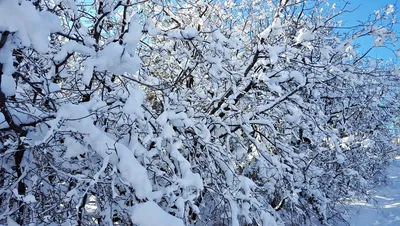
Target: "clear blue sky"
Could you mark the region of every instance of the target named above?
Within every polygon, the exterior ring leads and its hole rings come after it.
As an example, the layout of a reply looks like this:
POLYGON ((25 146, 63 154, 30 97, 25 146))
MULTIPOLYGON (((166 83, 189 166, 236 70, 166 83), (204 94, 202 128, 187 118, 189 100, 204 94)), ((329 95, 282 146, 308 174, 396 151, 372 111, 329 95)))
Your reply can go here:
MULTIPOLYGON (((400 20, 400 0, 349 0, 350 4, 348 5, 348 9, 354 9, 358 7, 356 11, 350 13, 346 13, 341 19, 344 23, 344 25, 353 25, 357 24, 357 21, 363 21, 367 20, 370 15, 374 14, 374 10, 378 10, 389 5, 394 5, 397 15, 398 20, 400 20)), ((396 58, 392 51, 384 48, 377 48, 372 51, 368 54, 370 57, 377 58, 381 58, 386 60, 390 58, 396 58)), ((370 38, 365 38, 360 41, 362 47, 360 50, 368 49, 372 45, 374 41, 370 38)), ((336 2, 338 8, 343 5, 343 0, 335 0, 332 2, 336 2)), ((396 25, 395 29, 400 37, 400 25, 396 25)), ((396 49, 400 49, 400 40, 396 42, 397 46, 391 48, 396 49)))

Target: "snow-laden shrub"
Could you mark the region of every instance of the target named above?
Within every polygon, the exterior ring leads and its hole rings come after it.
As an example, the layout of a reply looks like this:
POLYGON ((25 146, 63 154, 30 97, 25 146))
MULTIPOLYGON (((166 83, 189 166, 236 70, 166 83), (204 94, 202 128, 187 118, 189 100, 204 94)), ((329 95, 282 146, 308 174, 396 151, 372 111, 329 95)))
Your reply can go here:
POLYGON ((394 149, 390 125, 395 118, 398 108, 397 93, 399 70, 395 63, 383 63, 367 56, 370 50, 396 42, 396 35, 390 28, 397 23, 393 5, 381 10, 368 21, 353 27, 342 27, 337 18, 347 11, 320 1, 167 1, 102 0, 98 1, 48 0, 28 1, 1 0, 0 5, 0 141, 0 223, 31 225, 137 225, 141 226, 184 225, 301 225, 324 224, 340 220, 346 212, 339 204, 348 199, 365 197, 369 189, 384 181, 386 162, 394 149), (364 36, 374 37, 372 46, 357 47, 364 36))

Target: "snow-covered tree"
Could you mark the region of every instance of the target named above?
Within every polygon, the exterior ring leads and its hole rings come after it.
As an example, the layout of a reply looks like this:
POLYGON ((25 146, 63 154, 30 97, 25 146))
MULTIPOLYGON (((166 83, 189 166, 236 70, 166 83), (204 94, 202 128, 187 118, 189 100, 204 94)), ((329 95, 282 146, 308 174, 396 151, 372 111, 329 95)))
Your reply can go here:
POLYGON ((368 57, 368 53, 375 48, 393 48, 398 39, 393 27, 398 24, 393 4, 377 11, 369 20, 350 27, 341 24, 339 17, 352 10, 345 2, 342 9, 322 1, 277 0, 259 1, 250 0, 232 1, 190 0, 186 1, 130 0, 0 0, 0 223, 27 225, 134 225, 142 226, 217 225, 321 225, 342 220, 346 212, 342 205, 348 199, 367 197, 369 188, 384 182, 386 165, 391 153, 396 152, 390 127, 399 108, 398 93, 400 69, 395 60, 388 62, 368 57), (373 37, 373 46, 361 46, 364 37, 373 37))

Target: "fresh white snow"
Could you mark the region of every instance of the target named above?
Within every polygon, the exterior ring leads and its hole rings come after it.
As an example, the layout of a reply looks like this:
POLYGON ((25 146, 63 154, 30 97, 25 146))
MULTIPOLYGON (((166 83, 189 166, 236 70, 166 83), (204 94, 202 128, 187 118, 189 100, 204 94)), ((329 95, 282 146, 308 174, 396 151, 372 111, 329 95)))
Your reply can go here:
POLYGON ((363 202, 355 203, 351 204, 351 215, 349 220, 350 226, 371 226, 375 225, 388 226, 396 226, 400 225, 400 156, 398 156, 392 162, 388 169, 389 182, 387 186, 384 186, 376 189, 373 196, 376 203, 371 203, 373 204, 363 202))
POLYGON ((181 219, 175 217, 167 213, 154 202, 150 201, 147 202, 138 204, 134 206, 133 211, 131 218, 133 223, 139 226, 182 226, 184 225, 181 219))
POLYGON ((56 16, 46 11, 37 11, 31 2, 23 1, 18 5, 18 1, 8 0, 4 0, 0 2, 0 31, 7 30, 10 32, 15 32, 15 34, 20 40, 23 46, 29 47, 32 45, 37 51, 43 53, 48 51, 48 35, 53 32, 61 31, 60 21, 56 16), (26 15, 29 15, 29 20, 26 19, 26 15))

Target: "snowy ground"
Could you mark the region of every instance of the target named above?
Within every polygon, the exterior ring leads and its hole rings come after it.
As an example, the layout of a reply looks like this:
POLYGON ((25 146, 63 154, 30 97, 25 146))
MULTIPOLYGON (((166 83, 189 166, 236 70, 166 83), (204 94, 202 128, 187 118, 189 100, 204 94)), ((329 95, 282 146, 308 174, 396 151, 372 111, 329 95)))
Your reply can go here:
POLYGON ((384 187, 378 188, 374 194, 374 198, 377 203, 373 205, 366 203, 356 203, 352 204, 352 211, 353 215, 349 221, 351 226, 370 226, 374 225, 389 226, 400 226, 400 155, 394 160, 389 167, 388 172, 390 180, 388 185, 384 187))

